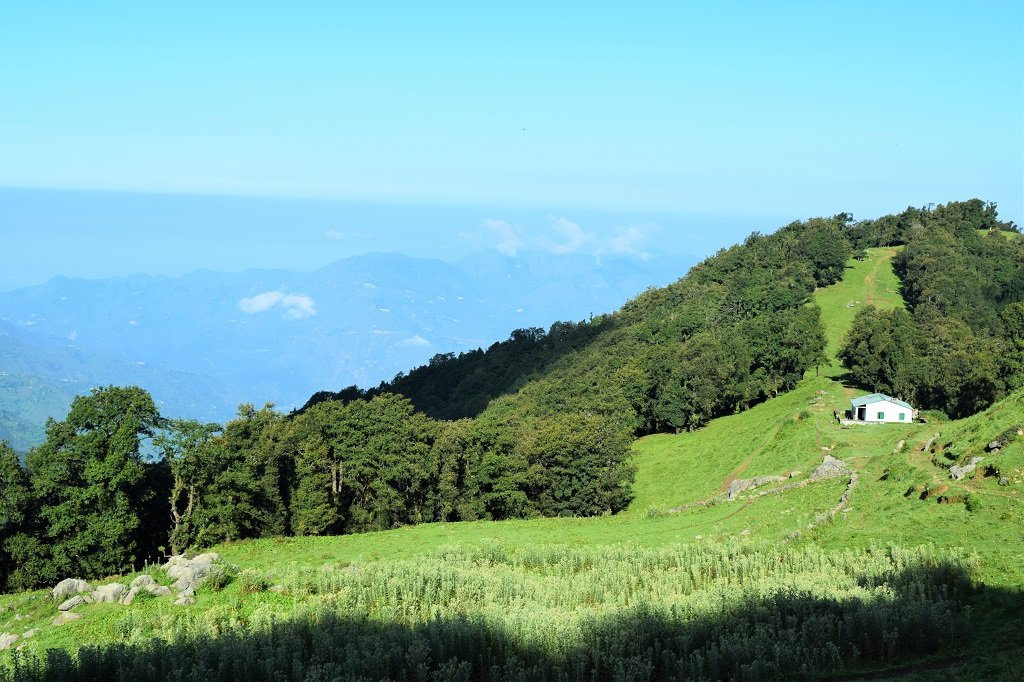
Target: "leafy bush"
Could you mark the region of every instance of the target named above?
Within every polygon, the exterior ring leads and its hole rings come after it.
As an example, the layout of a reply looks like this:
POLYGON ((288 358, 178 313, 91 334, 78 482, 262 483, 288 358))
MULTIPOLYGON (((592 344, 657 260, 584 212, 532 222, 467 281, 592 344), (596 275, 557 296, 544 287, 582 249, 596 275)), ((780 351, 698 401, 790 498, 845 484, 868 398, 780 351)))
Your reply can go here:
POLYGON ((265 591, 269 588, 270 583, 266 576, 262 572, 251 569, 245 569, 240 572, 238 578, 242 591, 248 593, 257 593, 265 591))

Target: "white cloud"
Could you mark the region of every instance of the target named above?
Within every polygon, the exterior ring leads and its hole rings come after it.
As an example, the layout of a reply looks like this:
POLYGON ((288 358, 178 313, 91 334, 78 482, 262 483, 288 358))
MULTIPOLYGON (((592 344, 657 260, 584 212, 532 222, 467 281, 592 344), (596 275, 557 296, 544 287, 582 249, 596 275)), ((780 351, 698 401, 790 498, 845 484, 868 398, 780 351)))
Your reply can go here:
POLYGON ((244 313, 255 314, 267 311, 275 307, 284 308, 286 317, 297 320, 309 318, 316 315, 315 303, 312 298, 306 295, 291 294, 280 291, 267 291, 250 298, 244 298, 239 301, 239 307, 244 313))
POLYGON ((559 232, 563 241, 555 245, 551 249, 552 253, 559 254, 563 254, 576 253, 589 243, 595 242, 597 238, 591 233, 587 233, 577 224, 563 217, 553 221, 552 224, 557 232, 559 232))
POLYGON ((501 254, 508 256, 515 256, 525 243, 516 233, 512 225, 504 220, 487 218, 482 221, 482 225, 489 230, 491 238, 494 242, 494 245, 501 254))
POLYGON ((275 291, 268 291, 253 297, 240 299, 239 308, 244 312, 251 314, 263 312, 269 309, 281 301, 284 296, 283 292, 275 291))
POLYGON ((327 231, 324 235, 327 239, 336 240, 340 240, 344 238, 345 234, 337 229, 332 229, 327 231))
POLYGON ((650 254, 642 250, 642 246, 648 239, 648 234, 638 226, 629 226, 622 230, 610 240, 610 248, 613 253, 634 255, 646 260, 650 258, 650 254))
POLYGON ((414 335, 414 336, 404 339, 394 344, 397 347, 408 347, 412 346, 419 347, 426 347, 432 344, 426 339, 419 335, 414 335))

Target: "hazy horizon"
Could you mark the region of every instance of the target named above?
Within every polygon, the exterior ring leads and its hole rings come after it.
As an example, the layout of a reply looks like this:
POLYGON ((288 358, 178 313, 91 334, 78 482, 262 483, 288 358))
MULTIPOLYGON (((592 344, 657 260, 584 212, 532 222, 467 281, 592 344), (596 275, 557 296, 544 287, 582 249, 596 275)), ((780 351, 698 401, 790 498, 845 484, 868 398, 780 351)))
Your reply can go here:
POLYGON ((858 219, 974 197, 998 203, 1002 218, 1024 223, 1024 7, 1019 3, 870 2, 836 6, 810 2, 694 4, 642 1, 625 5, 549 3, 356 6, 314 1, 297 6, 178 3, 173 8, 129 3, 13 5, 4 9, 0 86, 0 203, 6 262, 0 290, 42 281, 55 274, 101 275, 261 267, 307 268, 373 249, 450 259, 475 248, 708 254, 755 231, 769 232, 793 220, 848 211, 858 219))
POLYGON ((531 252, 646 258, 687 257, 700 259, 743 238, 752 231, 772 231, 791 219, 769 216, 708 216, 634 211, 609 211, 545 207, 459 206, 319 200, 272 197, 192 195, 0 188, 0 216, 12 229, 6 237, 7 264, 0 276, 0 292, 40 284, 55 276, 99 278, 145 274, 177 276, 204 269, 227 273, 262 268, 310 271, 344 258, 381 252, 451 261, 485 252, 515 256, 531 252))

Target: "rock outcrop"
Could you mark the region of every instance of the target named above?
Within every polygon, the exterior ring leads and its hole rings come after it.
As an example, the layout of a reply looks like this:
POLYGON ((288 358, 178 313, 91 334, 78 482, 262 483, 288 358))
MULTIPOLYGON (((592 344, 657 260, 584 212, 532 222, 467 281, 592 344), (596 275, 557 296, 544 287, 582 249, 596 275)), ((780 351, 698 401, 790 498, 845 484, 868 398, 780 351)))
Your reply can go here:
POLYGON ((120 601, 123 596, 128 592, 128 588, 124 585, 120 583, 109 583, 95 589, 92 595, 94 601, 98 603, 112 603, 120 601))
POLYGON ((961 480, 970 474, 974 472, 978 463, 985 458, 979 456, 971 458, 970 462, 962 466, 953 466, 949 468, 951 478, 957 481, 961 480))
POLYGON ((72 578, 61 580, 51 591, 51 595, 54 600, 64 600, 71 596, 92 590, 88 582, 84 580, 72 578))
POLYGON ((847 469, 846 465, 843 461, 827 453, 824 457, 822 464, 815 468, 810 475, 811 480, 819 480, 839 476, 845 474, 847 469))
POLYGON ((183 555, 172 556, 163 567, 169 577, 176 580, 172 587, 180 593, 193 593, 198 586, 205 582, 214 570, 214 565, 222 560, 218 553, 205 553, 189 559, 183 555))
POLYGON ((752 479, 734 479, 727 488, 726 495, 727 499, 731 501, 737 497, 740 493, 766 484, 772 482, 781 482, 787 480, 785 477, 777 476, 759 476, 752 479))
POLYGON ((63 612, 54 619, 53 624, 55 626, 60 626, 82 619, 82 614, 71 612, 63 612))
POLYGON ((58 610, 64 612, 70 611, 80 605, 93 603, 93 599, 89 597, 81 595, 76 595, 69 598, 63 602, 58 606, 58 610))

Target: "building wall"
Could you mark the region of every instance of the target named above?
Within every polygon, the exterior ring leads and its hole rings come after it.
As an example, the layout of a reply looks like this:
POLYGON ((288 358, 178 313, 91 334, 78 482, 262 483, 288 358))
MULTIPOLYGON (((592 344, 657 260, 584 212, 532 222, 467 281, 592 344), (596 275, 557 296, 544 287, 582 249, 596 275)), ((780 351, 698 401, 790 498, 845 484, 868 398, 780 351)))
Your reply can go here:
MULTIPOLYGON (((866 406, 865 422, 892 423, 911 423, 913 420, 913 412, 912 410, 887 401, 880 401, 866 406), (903 420, 899 418, 900 413, 904 415, 903 420), (879 412, 884 416, 879 419, 879 412)), ((856 419, 856 412, 854 416, 856 419)))

